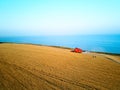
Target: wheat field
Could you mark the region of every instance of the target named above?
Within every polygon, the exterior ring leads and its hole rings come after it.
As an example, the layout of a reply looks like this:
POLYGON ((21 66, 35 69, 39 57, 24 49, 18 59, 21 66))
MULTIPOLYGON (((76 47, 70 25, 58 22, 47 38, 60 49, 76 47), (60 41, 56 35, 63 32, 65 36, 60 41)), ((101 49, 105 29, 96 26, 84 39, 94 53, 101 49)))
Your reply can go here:
POLYGON ((120 90, 120 56, 102 54, 94 53, 74 53, 69 49, 56 48, 56 47, 41 46, 25 44, 18 44, 2 43, 4 44, 0 44, 0 90, 120 90), (96 58, 92 58, 95 54, 96 58))

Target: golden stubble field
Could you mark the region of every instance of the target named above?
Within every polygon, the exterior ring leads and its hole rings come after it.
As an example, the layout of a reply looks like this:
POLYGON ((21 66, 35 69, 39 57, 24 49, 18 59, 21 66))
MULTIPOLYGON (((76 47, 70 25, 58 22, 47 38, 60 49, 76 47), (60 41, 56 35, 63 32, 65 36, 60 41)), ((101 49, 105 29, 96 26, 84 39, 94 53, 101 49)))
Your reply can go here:
POLYGON ((70 50, 68 49, 57 48, 53 47, 43 46, 32 45, 24 44, 17 44, 3 43, 5 44, 0 44, 0 90, 120 90, 120 65, 119 60, 120 62, 120 56, 107 55, 103 54, 91 53, 81 53, 83 54, 70 52, 70 50), (93 58, 93 55, 96 55, 96 58, 93 58))

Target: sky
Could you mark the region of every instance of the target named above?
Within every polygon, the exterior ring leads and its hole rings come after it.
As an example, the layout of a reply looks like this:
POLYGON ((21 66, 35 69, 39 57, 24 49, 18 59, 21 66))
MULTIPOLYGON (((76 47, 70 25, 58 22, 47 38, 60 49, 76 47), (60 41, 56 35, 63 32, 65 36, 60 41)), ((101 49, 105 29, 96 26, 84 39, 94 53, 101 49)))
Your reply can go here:
POLYGON ((94 34, 120 34, 120 0, 0 0, 0 36, 22 36, 41 35, 75 35, 94 34))

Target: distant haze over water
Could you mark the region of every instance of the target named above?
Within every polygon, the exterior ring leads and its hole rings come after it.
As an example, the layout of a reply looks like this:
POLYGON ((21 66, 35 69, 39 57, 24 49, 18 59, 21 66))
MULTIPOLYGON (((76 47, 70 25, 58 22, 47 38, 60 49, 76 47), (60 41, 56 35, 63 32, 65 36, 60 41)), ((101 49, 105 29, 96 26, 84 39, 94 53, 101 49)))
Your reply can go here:
POLYGON ((0 37, 0 42, 8 42, 23 43, 28 43, 39 44, 48 45, 59 46, 72 47, 70 48, 78 47, 84 49, 82 50, 95 51, 102 52, 115 53, 120 54, 120 35, 75 35, 73 36, 29 36, 13 37, 0 37))

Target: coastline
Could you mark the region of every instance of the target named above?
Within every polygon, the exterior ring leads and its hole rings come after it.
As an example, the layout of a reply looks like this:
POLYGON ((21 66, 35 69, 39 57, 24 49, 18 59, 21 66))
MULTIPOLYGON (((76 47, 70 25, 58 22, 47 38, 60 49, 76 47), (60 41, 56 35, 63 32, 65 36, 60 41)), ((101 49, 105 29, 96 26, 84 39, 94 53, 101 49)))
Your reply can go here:
MULTIPOLYGON (((8 43, 9 45, 9 43, 12 44, 22 44, 31 45, 44 46, 57 48, 66 49, 73 50, 74 48, 67 47, 61 46, 48 45, 40 44, 28 43, 22 43, 10 42, 0 42, 0 44, 8 43)), ((111 55, 120 56, 120 54, 116 53, 103 52, 93 51, 83 50, 83 52, 87 52, 87 51, 91 53, 93 53, 104 54, 111 55)))

